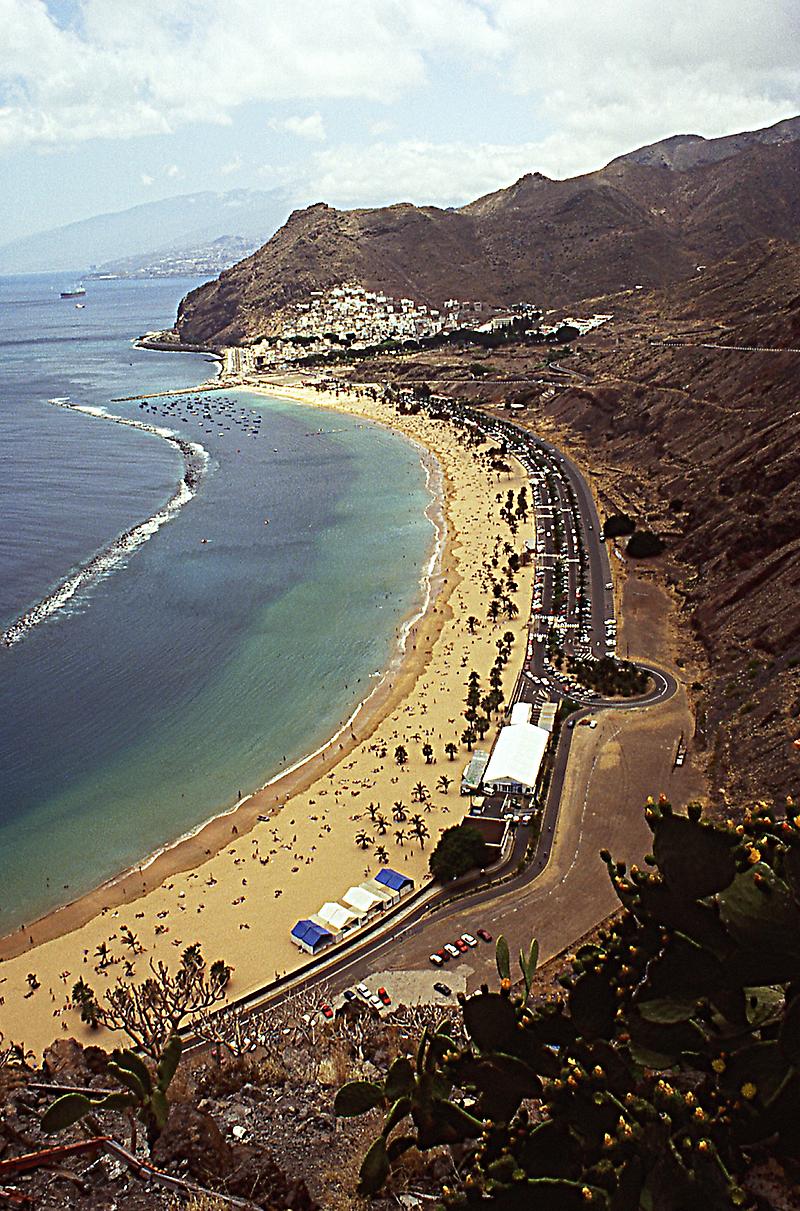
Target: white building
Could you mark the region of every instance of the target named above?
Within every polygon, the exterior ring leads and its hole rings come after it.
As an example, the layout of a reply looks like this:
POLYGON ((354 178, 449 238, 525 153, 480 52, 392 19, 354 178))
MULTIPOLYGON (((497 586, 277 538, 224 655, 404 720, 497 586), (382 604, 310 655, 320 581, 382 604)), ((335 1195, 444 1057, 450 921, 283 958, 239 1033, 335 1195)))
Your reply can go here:
POLYGON ((550 736, 548 731, 527 721, 519 721, 502 728, 499 734, 483 777, 483 786, 487 791, 523 794, 531 794, 535 791, 541 765, 550 736))

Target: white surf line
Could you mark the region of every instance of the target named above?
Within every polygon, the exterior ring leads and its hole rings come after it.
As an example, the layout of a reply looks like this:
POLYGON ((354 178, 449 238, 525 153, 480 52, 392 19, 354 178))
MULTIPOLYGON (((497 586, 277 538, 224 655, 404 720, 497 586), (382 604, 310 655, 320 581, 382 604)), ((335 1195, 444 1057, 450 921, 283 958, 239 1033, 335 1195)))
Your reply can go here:
POLYGON ((54 589, 12 623, 0 636, 0 644, 9 648, 24 639, 33 628, 62 609, 76 594, 110 571, 152 537, 160 528, 174 517, 186 503, 194 497, 209 460, 208 452, 201 444, 187 441, 171 430, 113 414, 100 407, 74 404, 64 397, 47 400, 50 404, 158 436, 180 449, 184 462, 184 473, 176 490, 164 506, 144 521, 119 535, 103 550, 57 584, 54 589))

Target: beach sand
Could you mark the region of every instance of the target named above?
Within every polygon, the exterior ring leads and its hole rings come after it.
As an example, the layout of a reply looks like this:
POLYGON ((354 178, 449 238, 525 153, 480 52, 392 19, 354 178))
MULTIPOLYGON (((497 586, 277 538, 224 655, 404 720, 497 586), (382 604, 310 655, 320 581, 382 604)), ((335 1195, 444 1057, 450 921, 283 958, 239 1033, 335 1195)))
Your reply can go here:
MULTIPOLYGON (((411 627, 402 663, 390 671, 352 725, 311 760, 268 785, 227 814, 112 883, 0 940, 0 1032, 38 1052, 59 1035, 113 1046, 117 1040, 85 1029, 68 1004, 73 983, 82 976, 100 993, 120 978, 145 978, 150 958, 176 966, 183 947, 199 941, 209 962, 221 957, 234 968, 229 995, 238 997, 308 960, 289 940, 290 927, 387 864, 424 883, 429 855, 441 830, 461 820, 468 802, 459 796, 460 774, 470 755, 461 740, 468 673, 477 669, 485 694, 499 636, 511 630, 516 638, 502 688, 508 700, 524 656, 533 567, 522 568, 516 576, 519 619, 492 624, 487 618, 489 596, 482 580, 482 565, 499 545, 500 568, 506 561, 502 546, 510 541, 519 552, 533 525, 521 526, 515 538, 500 517, 495 495, 526 483, 521 467, 497 478, 459 442, 455 428, 422 416, 403 416, 363 396, 275 386, 264 391, 392 425, 429 451, 440 468, 446 536, 427 612, 411 627), (392 820, 396 801, 422 817, 430 835, 423 848, 409 833, 411 823, 392 820), (378 804, 388 826, 384 835, 369 818, 368 804, 378 804), (414 786, 421 782, 431 795, 427 804, 414 803, 414 786), (402 768, 393 759, 396 746, 403 744, 410 758, 402 768), (143 949, 138 955, 121 938, 130 929, 143 949), (452 740, 460 747, 455 761, 448 760, 443 747, 452 740), (96 950, 104 943, 113 961, 101 967, 96 950), (361 829, 373 840, 365 851, 353 839, 361 829), (434 747, 433 763, 427 763, 421 751, 427 741, 434 747), (469 634, 465 621, 472 614, 480 621, 474 635, 469 634), (442 774, 453 780, 446 794, 436 786, 442 774), (375 856, 379 844, 389 853, 386 864, 375 856), (31 993, 27 973, 34 974, 40 986, 31 993)), ((488 748, 496 731, 492 728, 481 747, 488 748)))

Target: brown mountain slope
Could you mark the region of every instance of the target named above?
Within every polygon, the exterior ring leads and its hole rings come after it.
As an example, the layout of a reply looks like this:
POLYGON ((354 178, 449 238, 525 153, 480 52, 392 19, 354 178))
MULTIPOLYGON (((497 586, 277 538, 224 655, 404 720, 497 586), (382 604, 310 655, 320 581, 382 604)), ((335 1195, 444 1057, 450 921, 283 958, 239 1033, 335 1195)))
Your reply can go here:
POLYGON ((476 298, 501 306, 522 299, 553 305, 637 285, 664 285, 690 275, 697 263, 718 260, 746 242, 766 237, 795 240, 800 229, 800 121, 784 123, 780 141, 760 141, 754 136, 734 136, 745 144, 728 156, 679 171, 626 157, 593 173, 560 182, 529 174, 507 189, 483 197, 457 211, 405 205, 342 212, 321 204, 296 212, 262 249, 185 298, 176 321, 180 337, 188 342, 234 343, 275 329, 286 305, 346 279, 435 306, 449 297, 476 298))
POLYGON ((693 134, 672 136, 615 158, 611 163, 616 164, 624 161, 645 165, 657 165, 680 171, 735 156, 742 151, 758 144, 771 144, 797 140, 800 129, 800 118, 792 117, 781 121, 767 128, 711 139, 693 134))
POLYGON ((666 555, 655 563, 673 585, 683 622, 678 646, 691 666, 694 636, 706 669, 696 675, 697 734, 693 746, 705 750, 712 794, 739 804, 800 791, 800 751, 792 743, 800 733, 800 492, 800 354, 779 350, 800 347, 800 245, 763 239, 682 282, 648 291, 622 293, 591 300, 596 309, 614 314, 613 322, 579 339, 579 353, 565 360, 561 387, 551 399, 546 385, 558 377, 551 367, 543 373, 541 346, 514 345, 486 352, 450 349, 357 365, 353 372, 366 381, 421 378, 471 402, 525 401, 528 409, 516 416, 535 431, 548 434, 592 472, 604 512, 628 511, 666 537, 666 555), (480 356, 494 380, 476 381, 471 370, 480 356), (723 344, 764 346, 776 352, 743 351, 706 347, 723 344), (679 339, 683 344, 662 346, 663 338, 679 339))

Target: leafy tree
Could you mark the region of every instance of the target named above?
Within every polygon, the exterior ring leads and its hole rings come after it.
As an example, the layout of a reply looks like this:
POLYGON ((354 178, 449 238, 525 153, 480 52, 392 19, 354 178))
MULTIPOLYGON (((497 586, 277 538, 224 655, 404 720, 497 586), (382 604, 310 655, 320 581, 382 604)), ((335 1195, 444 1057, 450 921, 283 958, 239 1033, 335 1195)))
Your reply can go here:
POLYGON ((173 974, 162 961, 148 963, 151 975, 139 984, 129 984, 120 979, 99 998, 91 987, 81 978, 73 988, 73 1003, 80 1008, 82 1020, 94 1028, 102 1026, 109 1030, 124 1033, 142 1053, 158 1064, 168 1042, 193 1015, 222 1000, 229 983, 232 969, 220 959, 207 966, 198 943, 184 949, 179 967, 173 974))
POLYGON ((446 829, 441 835, 437 844, 430 856, 429 868, 433 876, 443 882, 459 877, 472 869, 486 865, 488 853, 487 847, 480 833, 467 822, 446 829))
POLYGON ((449 760, 453 761, 458 753, 458 746, 452 741, 445 744, 445 752, 449 759, 449 760))
POLYGON ((665 545, 663 540, 657 535, 651 531, 645 530, 638 530, 629 539, 626 548, 626 553, 633 558, 647 558, 657 556, 663 552, 665 545))
POLYGON ((464 730, 461 737, 462 743, 466 744, 468 751, 472 752, 477 736, 475 730, 471 727, 469 727, 464 730))
POLYGON ((432 763, 434 753, 433 746, 427 741, 422 747, 422 753, 427 764, 432 763))
POLYGON ((636 522, 628 515, 624 513, 613 514, 606 518, 603 527, 603 538, 608 539, 633 534, 636 528, 636 522))
POLYGON ((408 759, 408 755, 407 751, 403 745, 398 745, 395 750, 394 757, 397 764, 401 767, 407 763, 408 759))
POLYGON ((470 615, 466 620, 466 624, 468 631, 471 635, 474 635, 476 629, 479 624, 479 619, 474 616, 470 615))

